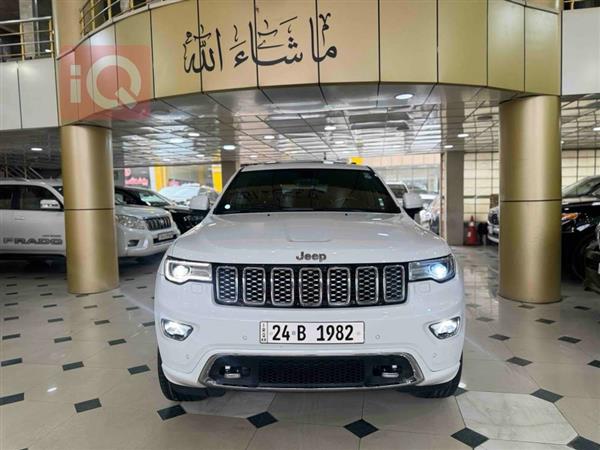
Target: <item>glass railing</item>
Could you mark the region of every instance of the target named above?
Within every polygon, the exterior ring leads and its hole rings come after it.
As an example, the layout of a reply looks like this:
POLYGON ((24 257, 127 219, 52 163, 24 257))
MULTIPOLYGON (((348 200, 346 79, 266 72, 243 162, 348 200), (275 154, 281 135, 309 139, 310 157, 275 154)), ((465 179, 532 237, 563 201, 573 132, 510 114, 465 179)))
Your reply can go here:
POLYGON ((148 4, 164 0, 87 0, 80 10, 80 32, 82 37, 88 34, 103 24, 109 21, 114 17, 121 15, 133 10, 143 7, 148 4))
POLYGON ((564 0, 563 5, 564 3, 564 10, 582 9, 585 8, 600 7, 600 0, 564 0))
POLYGON ((54 57, 54 30, 51 16, 42 17, 19 20, 0 21, 0 62, 34 59, 50 57, 54 57))

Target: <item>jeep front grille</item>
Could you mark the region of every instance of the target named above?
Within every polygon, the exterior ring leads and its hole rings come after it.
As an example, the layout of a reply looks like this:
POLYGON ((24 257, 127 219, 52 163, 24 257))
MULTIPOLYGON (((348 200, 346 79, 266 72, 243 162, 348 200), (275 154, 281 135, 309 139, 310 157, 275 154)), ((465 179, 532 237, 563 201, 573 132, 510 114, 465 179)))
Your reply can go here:
POLYGON ((401 264, 345 265, 315 265, 305 266, 299 265, 281 266, 259 265, 224 265, 214 264, 215 296, 217 303, 242 306, 299 307, 320 307, 369 306, 381 304, 391 304, 404 302, 406 298, 406 286, 405 267, 401 264))
POLYGON ((146 218, 144 219, 146 223, 149 230, 152 231, 171 228, 171 220, 169 216, 162 216, 164 217, 146 218))

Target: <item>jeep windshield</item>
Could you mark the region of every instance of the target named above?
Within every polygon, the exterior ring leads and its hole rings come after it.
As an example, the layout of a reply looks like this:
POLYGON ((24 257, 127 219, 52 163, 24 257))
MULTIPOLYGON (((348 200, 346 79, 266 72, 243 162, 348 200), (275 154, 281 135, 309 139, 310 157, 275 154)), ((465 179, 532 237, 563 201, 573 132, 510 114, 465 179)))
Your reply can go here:
POLYGON ((575 183, 564 188, 562 192, 562 198, 570 198, 588 196, 600 197, 600 177, 588 177, 581 180, 575 183))
POLYGON ((352 211, 386 213, 399 213, 400 209, 379 178, 371 170, 337 169, 274 169, 270 170, 252 170, 239 172, 228 187, 214 211, 215 214, 231 214, 261 212, 306 211, 335 211, 348 212, 352 211))

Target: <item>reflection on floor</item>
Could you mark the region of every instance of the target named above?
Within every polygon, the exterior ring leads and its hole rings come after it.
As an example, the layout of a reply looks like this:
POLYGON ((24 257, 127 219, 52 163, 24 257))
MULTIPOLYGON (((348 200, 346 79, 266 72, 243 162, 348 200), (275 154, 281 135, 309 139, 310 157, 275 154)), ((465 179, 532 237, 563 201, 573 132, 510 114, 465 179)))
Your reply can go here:
POLYGON ((532 306, 497 299, 497 257, 495 247, 475 249, 459 248, 455 250, 464 268, 468 317, 462 388, 456 397, 440 400, 419 399, 396 391, 313 394, 234 393, 206 401, 177 405, 162 398, 156 376, 156 351, 152 307, 154 272, 159 259, 122 264, 120 290, 89 296, 67 295, 63 265, 0 263, 0 335, 0 428, 2 449, 162 449, 166 448, 283 450, 288 449, 460 449, 476 447, 482 449, 597 449, 600 441, 600 297, 571 282, 563 284, 564 302, 550 305, 532 306))

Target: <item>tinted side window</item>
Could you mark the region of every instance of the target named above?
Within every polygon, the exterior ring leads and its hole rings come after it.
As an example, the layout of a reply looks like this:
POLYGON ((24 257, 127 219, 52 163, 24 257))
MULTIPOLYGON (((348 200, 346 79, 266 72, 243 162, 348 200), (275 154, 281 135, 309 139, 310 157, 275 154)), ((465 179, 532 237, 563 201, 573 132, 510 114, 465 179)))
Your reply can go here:
POLYGON ((24 210, 40 210, 42 209, 40 205, 41 200, 58 200, 50 191, 45 188, 38 186, 20 186, 19 189, 20 193, 19 204, 19 209, 24 210))
POLYGON ((12 203, 14 195, 14 188, 11 186, 0 186, 0 210, 12 209, 12 203))

